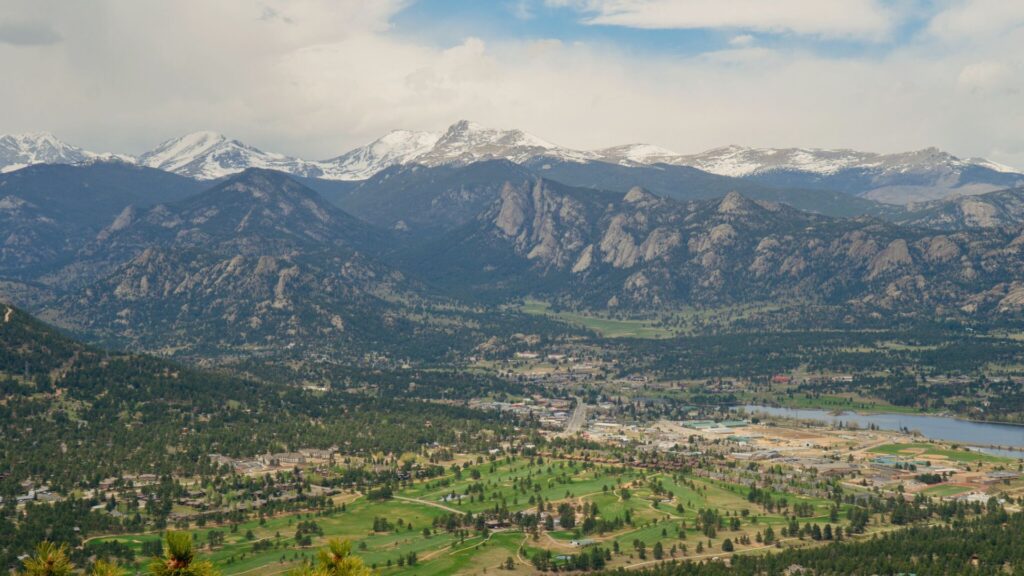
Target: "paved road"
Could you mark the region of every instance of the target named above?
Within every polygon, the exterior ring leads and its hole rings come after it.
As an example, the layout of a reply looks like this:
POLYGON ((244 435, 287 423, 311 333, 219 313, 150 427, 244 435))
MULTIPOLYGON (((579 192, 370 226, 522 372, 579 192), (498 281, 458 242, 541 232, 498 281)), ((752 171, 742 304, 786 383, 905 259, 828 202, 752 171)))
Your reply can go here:
POLYGON ((572 435, 580 431, 586 422, 587 410, 587 406, 581 397, 575 397, 576 403, 575 409, 568 422, 564 432, 567 435, 572 435))

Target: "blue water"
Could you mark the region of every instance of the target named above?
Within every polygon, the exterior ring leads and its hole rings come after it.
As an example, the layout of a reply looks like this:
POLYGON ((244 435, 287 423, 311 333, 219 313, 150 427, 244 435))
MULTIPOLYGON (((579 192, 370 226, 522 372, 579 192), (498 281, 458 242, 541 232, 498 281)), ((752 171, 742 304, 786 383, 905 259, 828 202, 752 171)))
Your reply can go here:
POLYGON ((749 405, 741 407, 749 413, 759 412, 770 415, 788 418, 820 421, 833 424, 844 423, 854 423, 861 428, 868 428, 871 424, 880 429, 898 431, 904 429, 919 432, 927 438, 971 445, 1007 447, 1004 449, 983 447, 977 449, 990 454, 1015 458, 1024 458, 1024 427, 1006 424, 974 422, 948 417, 938 416, 895 414, 861 414, 853 412, 846 412, 836 415, 826 410, 782 408, 749 405))

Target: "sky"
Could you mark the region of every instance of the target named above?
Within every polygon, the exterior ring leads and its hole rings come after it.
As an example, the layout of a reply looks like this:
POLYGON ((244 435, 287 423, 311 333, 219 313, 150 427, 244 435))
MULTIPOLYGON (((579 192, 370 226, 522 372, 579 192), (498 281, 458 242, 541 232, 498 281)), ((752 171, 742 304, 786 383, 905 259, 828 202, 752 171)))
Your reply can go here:
POLYGON ((4 0, 0 5, 0 62, 7 85, 0 92, 0 133, 50 131, 65 141, 96 151, 139 153, 166 139, 197 130, 215 130, 266 150, 312 159, 330 158, 394 129, 439 130, 462 118, 497 128, 519 128, 565 147, 588 149, 642 141, 687 154, 722 145, 843 148, 892 152, 936 146, 963 157, 980 156, 1024 168, 1024 0, 395 0, 4 0))

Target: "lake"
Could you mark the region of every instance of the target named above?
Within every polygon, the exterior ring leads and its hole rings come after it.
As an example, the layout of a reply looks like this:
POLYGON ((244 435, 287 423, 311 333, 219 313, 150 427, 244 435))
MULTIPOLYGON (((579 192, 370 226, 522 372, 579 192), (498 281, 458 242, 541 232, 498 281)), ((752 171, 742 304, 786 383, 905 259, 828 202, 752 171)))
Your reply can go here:
POLYGON ((919 432, 927 438, 978 446, 981 452, 1014 458, 1024 458, 1024 427, 1006 424, 975 422, 942 416, 881 413, 877 414, 862 414, 854 412, 844 412, 838 415, 825 410, 784 408, 748 405, 739 407, 752 414, 758 412, 779 417, 827 422, 832 424, 851 423, 865 429, 873 425, 880 429, 897 431, 905 429, 919 432), (1002 449, 989 446, 1007 447, 1002 449))

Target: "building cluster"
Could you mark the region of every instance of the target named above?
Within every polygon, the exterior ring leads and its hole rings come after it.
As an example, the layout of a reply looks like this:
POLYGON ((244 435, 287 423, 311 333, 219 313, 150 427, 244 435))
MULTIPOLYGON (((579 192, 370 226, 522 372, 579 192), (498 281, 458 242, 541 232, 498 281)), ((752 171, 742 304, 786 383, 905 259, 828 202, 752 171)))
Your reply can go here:
POLYGON ((210 461, 219 466, 226 466, 240 474, 257 474, 298 467, 317 466, 323 466, 333 464, 340 449, 336 446, 325 449, 304 448, 294 452, 269 453, 250 458, 235 458, 218 454, 209 454, 210 461))
MULTIPOLYGON (((63 500, 62 496, 52 491, 48 485, 37 485, 33 480, 26 480, 19 485, 25 492, 14 497, 17 506, 23 505, 29 502, 57 502, 63 500)), ((0 497, 0 506, 7 503, 1 495, 0 497)))
POLYGON ((549 429, 562 429, 567 425, 573 409, 573 400, 562 398, 548 398, 538 395, 534 395, 517 401, 501 401, 474 399, 469 402, 471 408, 509 412, 521 417, 534 419, 540 423, 542 427, 549 429))

